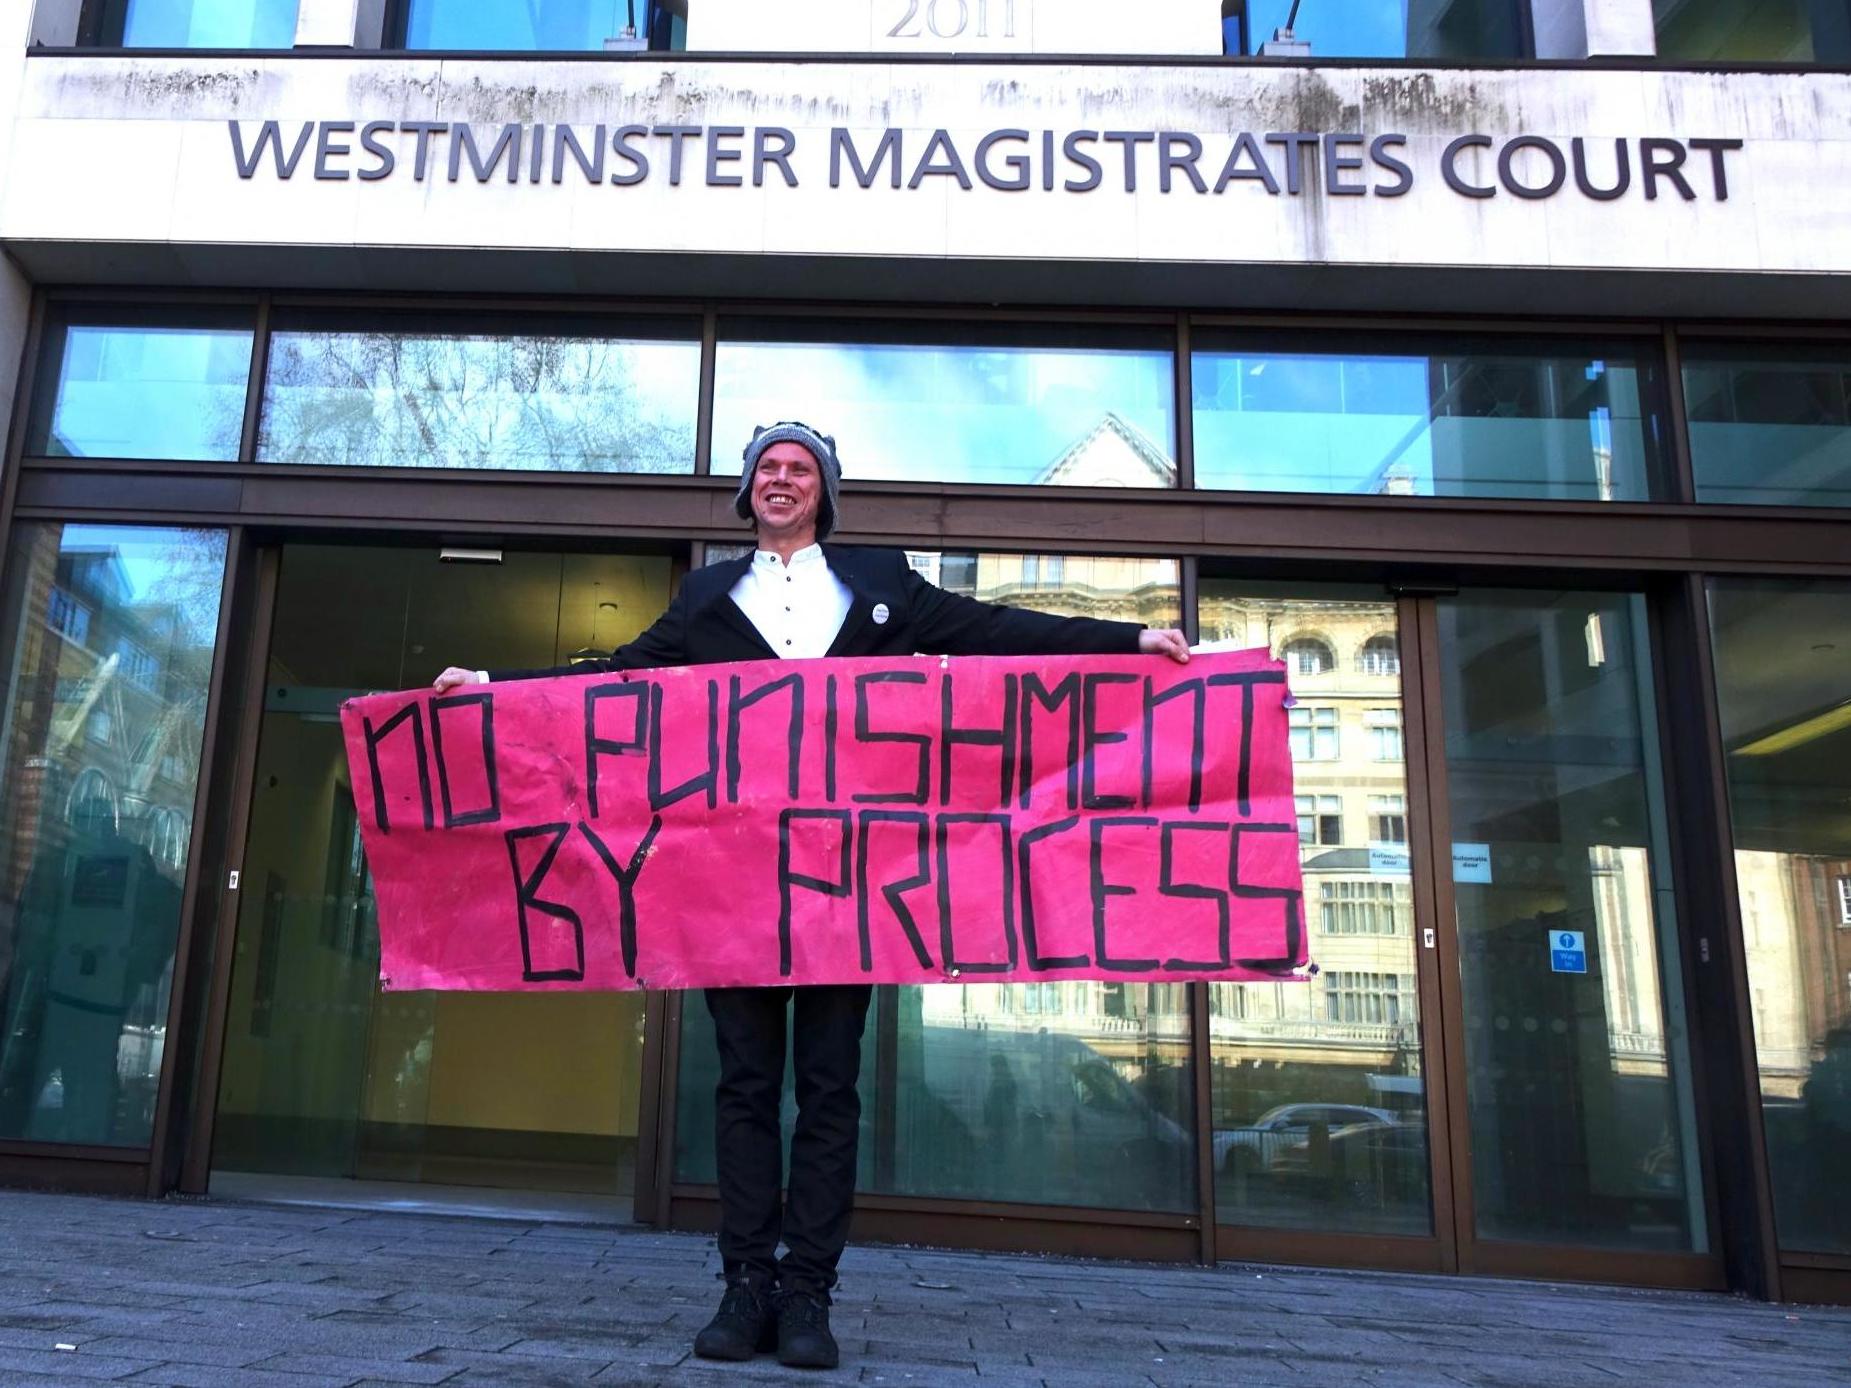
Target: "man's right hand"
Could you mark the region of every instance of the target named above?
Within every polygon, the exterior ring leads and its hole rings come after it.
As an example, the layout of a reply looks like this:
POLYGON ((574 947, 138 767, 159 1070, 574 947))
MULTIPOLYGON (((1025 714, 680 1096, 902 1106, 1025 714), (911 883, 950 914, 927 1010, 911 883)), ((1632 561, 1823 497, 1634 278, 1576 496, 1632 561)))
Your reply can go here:
POLYGON ((435 694, 442 695, 457 687, 481 682, 479 671, 452 666, 445 669, 432 684, 435 694))

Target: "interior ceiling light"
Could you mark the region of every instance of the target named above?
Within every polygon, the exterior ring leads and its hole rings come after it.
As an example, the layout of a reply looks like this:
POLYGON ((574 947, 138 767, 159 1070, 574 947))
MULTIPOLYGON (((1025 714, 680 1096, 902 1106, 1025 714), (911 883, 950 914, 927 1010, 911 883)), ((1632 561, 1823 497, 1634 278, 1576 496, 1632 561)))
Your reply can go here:
POLYGON ((1735 756, 1769 756, 1803 746, 1851 725, 1851 699, 1820 713, 1766 735, 1735 749, 1735 756))

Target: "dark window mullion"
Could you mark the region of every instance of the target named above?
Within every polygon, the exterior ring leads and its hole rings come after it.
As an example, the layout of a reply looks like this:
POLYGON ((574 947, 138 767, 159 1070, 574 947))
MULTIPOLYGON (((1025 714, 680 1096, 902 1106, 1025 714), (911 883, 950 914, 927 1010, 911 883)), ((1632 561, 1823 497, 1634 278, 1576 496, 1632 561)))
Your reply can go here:
POLYGON ((270 298, 267 294, 258 302, 253 334, 250 369, 247 378, 247 394, 238 454, 239 462, 257 462, 257 443, 261 424, 262 404, 267 371, 270 336, 270 298))

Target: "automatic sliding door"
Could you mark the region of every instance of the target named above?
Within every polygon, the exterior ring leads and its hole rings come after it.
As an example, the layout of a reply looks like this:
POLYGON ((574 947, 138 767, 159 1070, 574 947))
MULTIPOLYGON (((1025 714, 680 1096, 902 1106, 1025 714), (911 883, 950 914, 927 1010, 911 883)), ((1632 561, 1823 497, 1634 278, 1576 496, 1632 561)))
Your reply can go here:
MULTIPOLYGON (((1307 926, 1317 974, 1306 983, 1214 984, 1209 989, 1212 1138, 1217 1223, 1242 1229, 1222 1236, 1221 1256, 1239 1256, 1255 1229, 1431 1238, 1434 1230, 1419 957, 1410 872, 1408 791, 1398 609, 1379 587, 1350 590, 1204 579, 1199 594, 1202 639, 1268 649, 1285 661, 1292 699, 1289 717, 1307 926)), ((1290 1257, 1290 1245, 1268 1242, 1266 1250, 1290 1257)))
POLYGON ((1851 662, 1851 583, 1836 580, 1736 577, 1710 580, 1709 599, 1747 976, 1774 1211, 1788 1297, 1807 1294, 1795 1283, 1851 1269, 1851 1205, 1840 1186, 1840 1163, 1851 1148, 1851 662))
POLYGON ((665 557, 512 553, 494 565, 442 565, 431 550, 293 545, 283 551, 247 840, 215 1132, 214 1171, 410 1181, 630 1196, 637 1148, 644 1002, 642 994, 381 993, 371 887, 360 845, 338 719, 341 701, 354 693, 420 684, 448 664, 527 668, 565 663, 583 648, 607 651, 645 627, 667 604, 670 563, 665 557))
POLYGON ((1613 1254, 1701 1254, 1708 1248, 1670 870, 1653 675, 1644 599, 1627 593, 1483 592, 1441 599, 1436 606, 1459 967, 1456 1017, 1460 1016, 1472 1224, 1460 1232, 1480 1248, 1466 1263, 1538 1270, 1537 1245, 1564 1251, 1563 1270, 1590 1276, 1621 1275, 1613 1254))

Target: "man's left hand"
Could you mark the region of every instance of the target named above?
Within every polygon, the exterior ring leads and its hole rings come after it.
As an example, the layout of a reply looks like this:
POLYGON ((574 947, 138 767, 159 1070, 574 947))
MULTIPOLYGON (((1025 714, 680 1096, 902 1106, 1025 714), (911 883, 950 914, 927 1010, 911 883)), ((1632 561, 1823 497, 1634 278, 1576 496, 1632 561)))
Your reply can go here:
POLYGON ((1172 629, 1145 629, 1139 633, 1139 649, 1142 654, 1164 654, 1181 665, 1188 663, 1190 656, 1187 640, 1181 631, 1172 629))

